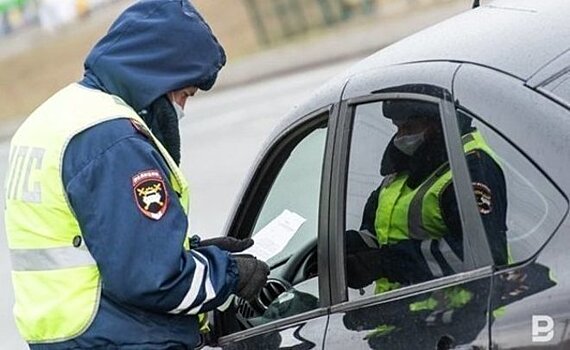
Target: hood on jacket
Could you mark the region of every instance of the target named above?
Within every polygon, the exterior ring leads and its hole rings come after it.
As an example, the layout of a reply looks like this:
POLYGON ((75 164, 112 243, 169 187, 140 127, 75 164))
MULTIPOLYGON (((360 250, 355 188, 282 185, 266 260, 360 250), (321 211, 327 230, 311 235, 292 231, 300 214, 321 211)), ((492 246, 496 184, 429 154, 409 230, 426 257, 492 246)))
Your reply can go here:
POLYGON ((81 84, 119 96, 137 112, 147 107, 154 101, 169 92, 194 85, 202 90, 209 90, 213 85, 220 70, 226 62, 226 57, 223 49, 202 17, 188 0, 141 0, 124 11, 111 26, 107 34, 96 44, 87 57, 84 64, 85 68, 84 78, 81 84))

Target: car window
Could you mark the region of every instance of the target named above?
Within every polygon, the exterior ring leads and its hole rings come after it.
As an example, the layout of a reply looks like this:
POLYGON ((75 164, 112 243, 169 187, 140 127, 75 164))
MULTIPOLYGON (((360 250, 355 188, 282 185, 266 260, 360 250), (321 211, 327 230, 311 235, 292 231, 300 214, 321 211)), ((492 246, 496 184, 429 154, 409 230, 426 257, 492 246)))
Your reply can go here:
POLYGON ((459 121, 474 137, 472 149, 466 156, 479 212, 484 224, 496 265, 506 265, 526 260, 535 254, 544 245, 561 221, 566 211, 566 202, 564 198, 549 180, 524 156, 520 152, 493 130, 466 112, 459 110, 457 114, 459 121))
POLYGON ((345 255, 349 300, 382 293, 437 278, 463 272, 463 230, 453 183, 438 103, 412 100, 386 100, 356 106, 350 145, 346 201, 345 255))
POLYGON ((269 169, 260 180, 261 186, 254 187, 258 193, 251 194, 257 202, 264 201, 253 205, 256 210, 245 214, 254 218, 250 235, 254 238, 257 257, 268 262, 271 270, 267 284, 256 300, 251 302, 236 297, 231 308, 224 313, 224 329, 221 335, 226 335, 312 310, 319 307, 319 288, 317 258, 318 217, 327 128, 325 122, 296 136, 270 158, 269 163, 261 166, 269 169))
POLYGON ((321 179, 326 135, 326 128, 322 127, 313 131, 304 138, 293 150, 277 176, 261 209, 253 230, 253 239, 264 228, 274 220, 285 212, 298 215, 299 222, 303 222, 283 250, 268 261, 271 264, 291 256, 311 242, 316 242, 321 179))

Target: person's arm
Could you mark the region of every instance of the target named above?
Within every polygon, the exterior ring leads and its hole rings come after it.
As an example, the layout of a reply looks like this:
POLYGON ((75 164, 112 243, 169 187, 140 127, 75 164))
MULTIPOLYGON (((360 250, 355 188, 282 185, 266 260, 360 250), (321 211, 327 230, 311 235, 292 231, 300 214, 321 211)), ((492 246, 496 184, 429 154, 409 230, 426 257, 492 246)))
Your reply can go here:
POLYGON ((351 233, 346 235, 346 246, 348 251, 358 250, 362 248, 379 248, 379 242, 376 233, 375 224, 376 210, 378 203, 378 199, 381 188, 381 186, 370 194, 365 205, 361 225, 359 231, 350 230, 351 233), (354 233, 358 233, 355 236, 354 233))
POLYGON ((476 198, 487 236, 493 258, 496 265, 505 265, 509 263, 509 258, 507 236, 507 186, 503 171, 497 163, 490 157, 483 152, 479 152, 480 157, 478 161, 483 164, 479 167, 471 170, 473 162, 468 162, 472 176, 476 198), (491 193, 489 197, 484 196, 485 191, 477 191, 478 186, 474 184, 482 181, 489 186, 491 193))
MULTIPOLYGON (((398 282, 405 285, 417 283, 431 279, 433 276, 422 254, 421 245, 422 241, 416 240, 406 240, 395 244, 382 246, 379 248, 373 248, 362 246, 356 250, 347 250, 346 256, 347 274, 347 283, 350 288, 362 288, 383 277, 387 278, 392 282, 398 282)), ((346 234, 348 240, 355 241, 359 239, 358 231, 348 231, 346 234)))
POLYGON ((430 260, 433 256, 432 250, 438 251, 440 242, 436 240, 419 240, 411 239, 388 245, 380 245, 375 235, 375 223, 380 187, 371 193, 365 205, 361 227, 359 231, 349 230, 345 236, 347 255, 348 284, 353 288, 360 288, 381 277, 385 277, 394 282, 399 282, 403 284, 410 284, 422 282, 446 274, 452 274, 449 270, 442 271, 430 260), (372 234, 375 242, 371 243, 372 234))
POLYGON ((392 281, 407 284, 417 283, 433 277, 423 257, 421 246, 422 241, 412 240, 407 240, 397 244, 381 246, 376 236, 375 223, 380 187, 372 192, 368 198, 364 208, 362 222, 359 231, 350 230, 345 233, 345 241, 347 273, 347 285, 352 288, 362 288, 379 278, 386 277, 392 281))
POLYGON ((376 232, 375 231, 375 220, 378 203, 378 199, 381 188, 380 186, 370 194, 368 198, 364 208, 362 222, 359 230, 366 230, 372 233, 376 232))
MULTIPOLYGON (((471 178, 476 201, 485 230, 495 264, 503 265, 508 263, 508 254, 506 233, 507 229, 506 224, 507 202, 505 179, 501 168, 489 155, 481 151, 474 151, 467 156, 467 162, 471 178)), ((462 229, 460 217, 457 206, 453 186, 451 185, 442 193, 441 203, 444 219, 451 235, 456 236, 452 246, 462 258, 463 252, 462 229)))
POLYGON ((80 226, 86 245, 96 261, 101 274, 103 294, 119 302, 157 312, 188 314, 195 314, 217 308, 235 291, 238 275, 236 263, 229 253, 212 246, 185 251, 183 245, 188 227, 188 219, 181 206, 178 197, 169 183, 168 170, 161 156, 145 138, 135 134, 119 139, 82 167, 72 176, 67 176, 65 187, 69 200, 80 226), (141 208, 133 182, 137 175, 150 171, 157 171, 165 185, 163 202, 166 209, 163 216, 156 220, 146 216, 141 208))

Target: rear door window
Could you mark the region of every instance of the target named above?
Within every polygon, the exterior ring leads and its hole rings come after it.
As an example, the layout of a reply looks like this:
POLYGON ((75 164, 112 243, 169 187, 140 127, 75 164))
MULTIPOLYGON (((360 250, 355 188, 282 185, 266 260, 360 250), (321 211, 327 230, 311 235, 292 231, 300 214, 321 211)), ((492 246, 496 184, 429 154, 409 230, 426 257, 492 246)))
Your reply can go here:
POLYGON ((508 246, 508 255, 502 257, 495 244, 490 246, 498 258, 496 265, 508 265, 529 259, 541 248, 556 229, 565 214, 567 206, 564 198, 548 178, 512 145, 491 128, 463 110, 458 110, 458 117, 465 126, 477 131, 478 142, 482 143, 483 149, 470 163, 470 173, 480 214, 485 226, 489 241, 498 236, 504 237, 508 240, 499 243, 508 246), (476 164, 483 165, 476 168, 476 164))

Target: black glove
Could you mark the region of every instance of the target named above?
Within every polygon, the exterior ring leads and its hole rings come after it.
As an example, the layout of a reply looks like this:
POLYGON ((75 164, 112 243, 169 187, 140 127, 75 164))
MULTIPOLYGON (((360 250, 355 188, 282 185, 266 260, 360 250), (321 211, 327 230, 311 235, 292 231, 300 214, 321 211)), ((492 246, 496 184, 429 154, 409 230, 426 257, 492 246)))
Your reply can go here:
POLYGON ((346 256, 346 274, 347 284, 350 288, 359 289, 369 285, 377 279, 381 277, 386 277, 383 274, 382 258, 381 249, 375 248, 369 248, 358 251, 349 252, 346 256))
POLYGON ((254 243, 253 239, 249 238, 243 239, 244 240, 237 239, 233 237, 219 237, 200 241, 199 247, 210 246, 215 246, 223 250, 228 251, 234 253, 241 252, 251 247, 254 243))
POLYGON ((269 267, 265 262, 258 260, 253 256, 248 255, 233 255, 234 258, 237 264, 239 274, 239 278, 236 290, 236 295, 248 301, 252 301, 259 293, 266 283, 270 271, 269 267))

